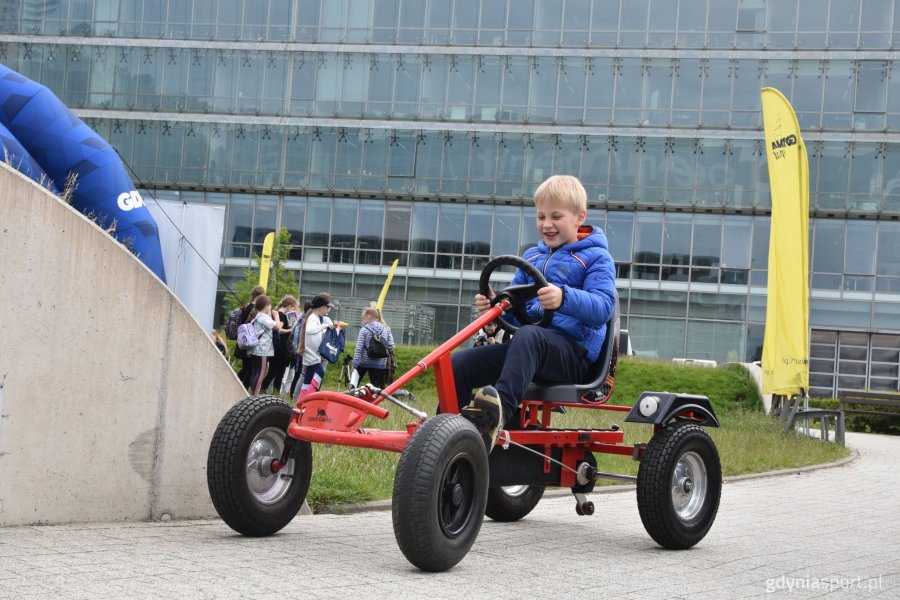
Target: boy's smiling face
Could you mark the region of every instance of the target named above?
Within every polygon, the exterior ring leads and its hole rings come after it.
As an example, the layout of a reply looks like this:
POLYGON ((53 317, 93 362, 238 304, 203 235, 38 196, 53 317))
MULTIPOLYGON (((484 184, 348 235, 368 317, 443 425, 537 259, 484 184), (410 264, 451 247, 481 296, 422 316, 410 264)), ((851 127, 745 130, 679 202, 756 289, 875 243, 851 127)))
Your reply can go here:
POLYGON ((586 221, 586 211, 574 212, 569 208, 559 203, 543 202, 537 206, 537 213, 536 224, 538 232, 545 244, 552 249, 556 249, 564 245, 577 241, 578 228, 586 221))

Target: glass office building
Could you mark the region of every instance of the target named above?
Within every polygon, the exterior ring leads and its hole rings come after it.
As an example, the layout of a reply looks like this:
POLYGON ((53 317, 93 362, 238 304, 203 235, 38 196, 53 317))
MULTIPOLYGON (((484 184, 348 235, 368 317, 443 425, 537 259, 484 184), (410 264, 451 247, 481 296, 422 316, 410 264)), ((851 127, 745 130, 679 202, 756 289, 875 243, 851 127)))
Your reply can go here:
POLYGON ((405 339, 440 341, 469 319, 479 270, 491 255, 517 253, 534 242, 532 190, 551 173, 580 176, 589 193, 589 221, 606 229, 617 268, 623 321, 639 354, 740 361, 758 358, 763 338, 770 203, 759 100, 760 87, 775 86, 793 102, 808 146, 811 190, 811 384, 813 393, 831 395, 841 388, 899 389, 900 343, 900 69, 894 69, 900 43, 900 6, 884 0, 0 0, 0 61, 48 86, 115 146, 143 186, 160 197, 226 205, 227 225, 221 260, 224 278, 237 279, 267 232, 285 226, 293 235, 292 263, 305 295, 325 290, 348 301, 376 298, 391 262, 400 260, 389 301, 429 318, 416 325, 393 323, 395 329, 428 326, 405 339))

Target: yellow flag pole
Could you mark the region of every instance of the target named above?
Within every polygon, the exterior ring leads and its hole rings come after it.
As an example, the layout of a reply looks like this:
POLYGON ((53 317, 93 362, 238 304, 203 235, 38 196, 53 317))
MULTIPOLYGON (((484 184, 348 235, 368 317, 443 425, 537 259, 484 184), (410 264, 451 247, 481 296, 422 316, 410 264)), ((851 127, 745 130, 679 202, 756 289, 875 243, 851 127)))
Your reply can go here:
POLYGON ((376 304, 376 308, 380 311, 382 310, 386 297, 387 293, 396 269, 400 260, 395 259, 390 270, 382 290, 380 294, 376 304))
POLYGON ((809 295, 808 282, 809 186, 808 157, 795 114, 788 100, 775 88, 762 88, 761 95, 767 161, 772 201, 765 332, 761 365, 763 393, 789 396, 801 393, 809 387, 809 346, 808 341, 809 295))
POLYGON ((275 235, 274 232, 270 232, 265 236, 260 263, 260 270, 259 285, 266 289, 268 281, 275 235))

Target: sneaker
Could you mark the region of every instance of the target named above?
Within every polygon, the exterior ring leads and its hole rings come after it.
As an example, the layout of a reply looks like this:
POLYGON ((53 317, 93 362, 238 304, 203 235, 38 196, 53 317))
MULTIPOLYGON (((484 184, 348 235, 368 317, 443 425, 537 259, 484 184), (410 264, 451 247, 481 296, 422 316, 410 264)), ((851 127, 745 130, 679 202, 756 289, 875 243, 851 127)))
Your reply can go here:
POLYGON ((488 454, 494 448, 503 426, 502 407, 500 399, 496 389, 490 386, 484 386, 475 396, 472 402, 466 407, 462 409, 460 414, 474 425, 483 438, 488 454))

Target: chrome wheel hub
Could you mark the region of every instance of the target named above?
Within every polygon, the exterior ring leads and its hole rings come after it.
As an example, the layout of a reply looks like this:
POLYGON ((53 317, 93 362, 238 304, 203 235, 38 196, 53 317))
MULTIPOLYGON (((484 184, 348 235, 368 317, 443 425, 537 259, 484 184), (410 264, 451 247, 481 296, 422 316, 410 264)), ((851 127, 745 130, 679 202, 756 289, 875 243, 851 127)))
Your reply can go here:
POLYGON ((671 495, 674 509, 678 518, 683 521, 688 522, 696 518, 704 507, 708 484, 708 476, 705 464, 699 455, 690 450, 680 457, 673 472, 671 482, 671 495))

